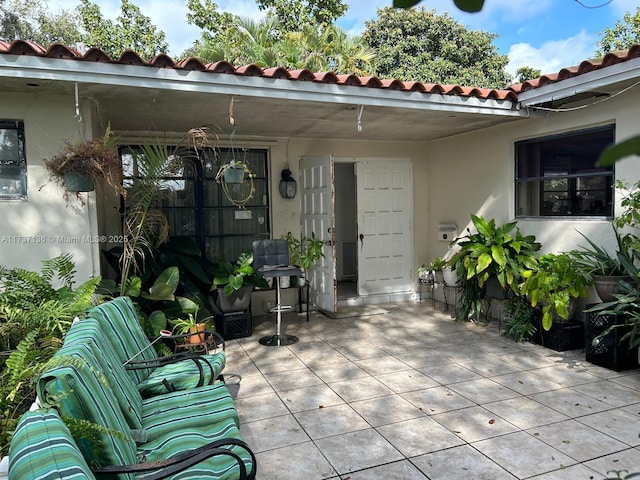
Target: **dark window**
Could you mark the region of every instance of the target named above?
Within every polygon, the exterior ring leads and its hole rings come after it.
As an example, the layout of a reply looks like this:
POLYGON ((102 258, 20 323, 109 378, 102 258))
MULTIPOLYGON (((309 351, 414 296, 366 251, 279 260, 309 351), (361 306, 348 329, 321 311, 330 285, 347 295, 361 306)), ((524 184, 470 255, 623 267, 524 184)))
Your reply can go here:
POLYGON ((0 199, 25 199, 27 196, 27 178, 24 127, 24 123, 20 121, 4 121, 0 120, 0 199))
MULTIPOLYGON (((182 168, 163 178, 158 203, 169 223, 171 237, 189 237, 195 240, 208 259, 213 260, 220 258, 235 259, 244 251, 251 250, 253 241, 270 237, 268 185, 268 151, 263 149, 244 149, 240 150, 218 149, 216 154, 206 151, 197 156, 193 154, 181 154, 182 168), (242 210, 228 200, 221 185, 214 180, 220 165, 228 162, 232 155, 241 157, 255 175, 253 179, 255 192, 242 210)), ((131 146, 121 149, 125 187, 129 190, 138 175, 135 157, 131 152, 137 147, 131 146)))
POLYGON ((611 217, 613 213, 613 194, 614 172, 613 167, 596 167, 597 160, 603 149, 614 142, 615 131, 614 125, 566 134, 523 141, 515 143, 516 161, 516 217, 611 217))

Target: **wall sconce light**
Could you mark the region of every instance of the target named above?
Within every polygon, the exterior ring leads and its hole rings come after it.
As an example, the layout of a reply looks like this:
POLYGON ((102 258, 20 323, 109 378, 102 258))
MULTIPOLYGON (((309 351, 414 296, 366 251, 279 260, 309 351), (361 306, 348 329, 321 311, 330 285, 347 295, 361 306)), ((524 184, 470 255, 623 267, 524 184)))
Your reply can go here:
POLYGON ((294 178, 291 177, 291 172, 288 168, 284 168, 281 173, 281 179, 279 185, 279 190, 281 197, 287 199, 294 199, 297 191, 297 184, 294 178))

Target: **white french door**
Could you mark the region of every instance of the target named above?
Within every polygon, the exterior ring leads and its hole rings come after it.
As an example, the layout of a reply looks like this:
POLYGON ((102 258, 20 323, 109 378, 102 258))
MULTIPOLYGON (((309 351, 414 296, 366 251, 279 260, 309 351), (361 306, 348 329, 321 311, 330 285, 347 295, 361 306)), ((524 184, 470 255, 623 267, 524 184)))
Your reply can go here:
POLYGON ((412 223, 412 168, 410 160, 400 160, 376 159, 374 160, 357 160, 356 165, 357 184, 358 252, 358 292, 360 296, 376 294, 410 292, 415 286, 411 275, 413 258, 412 223))
POLYGON ((337 290, 335 264, 336 253, 334 203, 334 162, 332 154, 327 156, 302 157, 300 161, 301 183, 301 223, 302 235, 310 238, 312 231, 317 238, 325 242, 323 249, 324 256, 307 275, 310 282, 310 300, 323 311, 337 312, 337 290))

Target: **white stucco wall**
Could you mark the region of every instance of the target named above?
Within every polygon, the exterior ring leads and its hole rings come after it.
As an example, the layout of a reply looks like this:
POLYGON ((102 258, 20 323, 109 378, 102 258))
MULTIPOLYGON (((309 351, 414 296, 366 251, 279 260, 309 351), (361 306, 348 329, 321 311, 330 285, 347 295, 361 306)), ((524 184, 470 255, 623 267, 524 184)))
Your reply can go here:
POLYGON ((0 119, 24 120, 28 177, 27 200, 0 200, 0 210, 3 221, 0 230, 0 265, 18 266, 39 272, 42 261, 67 252, 72 254, 76 267, 78 283, 99 274, 98 244, 88 241, 84 236, 97 236, 95 193, 85 194, 86 205, 82 206, 76 202, 67 203, 63 198, 63 191, 51 181, 42 160, 55 154, 65 139, 75 142, 82 135, 89 139, 91 134, 89 105, 82 105, 83 123, 78 123, 74 117, 75 111, 74 97, 46 96, 35 93, 31 95, 13 94, 0 94, 0 119))
MULTIPOLYGON (((549 113, 546 118, 525 120, 481 131, 433 142, 428 145, 428 163, 427 174, 429 189, 425 202, 431 206, 427 229, 430 240, 439 223, 456 223, 460 235, 470 224, 470 213, 481 215, 488 219, 495 218, 498 225, 515 219, 514 206, 514 142, 521 140, 583 129, 600 125, 615 124, 617 141, 640 133, 635 109, 629 107, 640 102, 640 93, 635 89, 594 106, 571 112, 549 113)), ((585 242, 577 231, 581 231, 606 248, 615 251, 615 240, 610 222, 605 220, 555 219, 518 219, 518 225, 523 234, 533 234, 543 245, 543 251, 548 252, 568 251, 585 242)), ((631 183, 640 179, 640 157, 631 157, 616 163, 615 168, 615 178, 631 183)), ((423 258, 425 262, 445 254, 448 248, 447 243, 429 242, 430 248, 423 258)), ((620 213, 620 192, 616 196, 616 214, 620 213)))
MULTIPOLYGON (((299 195, 293 200, 282 199, 277 192, 280 172, 287 164, 296 178, 300 178, 298 161, 301 156, 330 154, 345 158, 410 158, 413 166, 414 244, 414 263, 416 267, 446 253, 448 244, 437 240, 437 225, 457 224, 459 235, 469 224, 471 212, 502 223, 514 219, 514 143, 520 140, 614 123, 618 141, 640 133, 632 106, 638 104, 640 94, 632 90, 595 106, 573 112, 548 114, 546 118, 523 120, 480 131, 428 143, 412 142, 360 142, 354 132, 354 140, 300 139, 253 139, 246 146, 269 149, 271 176, 271 231, 275 238, 289 231, 299 232, 299 195)), ((0 118, 24 120, 28 166, 28 201, 0 201, 0 211, 4 220, 0 230, 0 264, 39 270, 42 260, 64 252, 71 252, 77 265, 78 279, 99 274, 99 244, 81 241, 84 235, 94 236, 100 233, 119 233, 117 211, 112 204, 96 213, 95 193, 88 194, 86 206, 65 203, 60 189, 49 181, 42 159, 53 155, 65 139, 89 138, 91 130, 90 122, 76 123, 74 97, 34 95, 0 95, 0 118), (79 244, 61 241, 62 237, 79 238, 79 244), (33 244, 35 238, 45 239, 33 244)), ((523 233, 533 234, 543 243, 545 251, 560 251, 573 249, 581 240, 576 228, 613 249, 613 239, 609 222, 598 220, 521 220, 518 224, 523 233)), ((640 159, 635 157, 616 164, 616 178, 634 183, 640 176, 640 159)), ((84 120, 91 118, 91 104, 84 104, 82 111, 84 120)))

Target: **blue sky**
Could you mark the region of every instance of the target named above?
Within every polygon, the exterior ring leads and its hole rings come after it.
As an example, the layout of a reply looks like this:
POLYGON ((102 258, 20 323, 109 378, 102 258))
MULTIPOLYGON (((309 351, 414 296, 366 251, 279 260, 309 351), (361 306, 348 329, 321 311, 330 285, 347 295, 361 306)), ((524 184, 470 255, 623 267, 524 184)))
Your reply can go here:
MULTIPOLYGON (((625 11, 634 12, 640 4, 640 0, 613 0, 607 4, 607 0, 516 0, 485 0, 485 6, 479 14, 469 14, 456 10, 452 0, 423 0, 420 5, 440 13, 447 12, 466 27, 475 30, 481 30, 499 35, 494 42, 500 53, 509 55, 510 61, 508 69, 512 74, 521 66, 527 65, 539 69, 544 73, 553 73, 565 67, 579 64, 582 60, 593 58, 599 33, 622 18, 625 11)), ((198 28, 186 24, 186 0, 132 0, 145 15, 149 16, 156 25, 165 32, 170 48, 170 55, 177 56, 190 46, 199 35, 198 28)), ((376 10, 391 5, 392 0, 348 0, 349 9, 344 17, 338 22, 341 27, 354 34, 363 32, 365 21, 376 19, 376 10)), ((215 0, 221 9, 242 16, 261 17, 254 0, 215 0)), ((99 5, 104 16, 115 18, 120 11, 120 0, 92 0, 99 5)), ((59 0, 55 3, 64 8, 74 8, 78 0, 59 0)))

